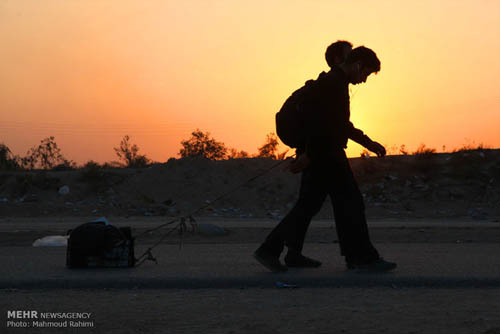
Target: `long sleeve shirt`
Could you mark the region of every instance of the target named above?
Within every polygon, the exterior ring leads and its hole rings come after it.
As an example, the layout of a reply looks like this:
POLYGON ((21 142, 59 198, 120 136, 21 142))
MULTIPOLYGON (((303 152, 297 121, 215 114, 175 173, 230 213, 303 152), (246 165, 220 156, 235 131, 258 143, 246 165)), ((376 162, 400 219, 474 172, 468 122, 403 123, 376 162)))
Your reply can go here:
POLYGON ((347 142, 349 138, 364 146, 371 144, 370 138, 354 126, 350 120, 350 104, 347 77, 341 68, 336 66, 328 73, 322 72, 317 79, 313 81, 309 81, 306 85, 311 85, 308 94, 305 95, 300 103, 299 107, 303 113, 305 129, 305 147, 298 147, 298 151, 306 151, 308 155, 313 161, 327 159, 347 147, 347 142))

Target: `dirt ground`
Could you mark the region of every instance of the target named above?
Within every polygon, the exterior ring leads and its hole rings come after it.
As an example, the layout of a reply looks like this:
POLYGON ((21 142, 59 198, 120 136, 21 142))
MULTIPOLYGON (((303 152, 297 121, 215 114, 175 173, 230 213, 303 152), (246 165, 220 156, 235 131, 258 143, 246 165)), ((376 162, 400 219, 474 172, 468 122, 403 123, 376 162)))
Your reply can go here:
MULTIPOLYGON (((281 219, 296 202, 301 177, 285 171, 287 161, 279 165, 280 161, 259 158, 213 161, 201 158, 170 159, 167 163, 153 165, 147 168, 137 169, 96 167, 64 171, 22 171, 0 172, 0 216, 27 217, 54 216, 115 216, 128 217, 163 216, 170 217, 189 214, 201 208, 196 214, 200 216, 246 218, 266 218, 281 219)), ((448 154, 431 154, 390 156, 383 158, 352 158, 350 162, 364 197, 368 217, 382 219, 453 218, 464 217, 481 221, 500 221, 500 149, 455 152, 448 154)), ((333 216, 330 202, 326 201, 317 218, 329 218, 333 216)))

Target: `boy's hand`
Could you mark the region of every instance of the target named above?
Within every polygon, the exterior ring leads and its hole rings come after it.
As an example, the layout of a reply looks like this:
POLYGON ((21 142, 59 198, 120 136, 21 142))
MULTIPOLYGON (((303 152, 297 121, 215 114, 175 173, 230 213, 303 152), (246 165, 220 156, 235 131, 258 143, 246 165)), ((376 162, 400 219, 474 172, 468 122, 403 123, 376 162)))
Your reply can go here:
POLYGON ((378 157, 382 157, 386 155, 386 151, 383 145, 379 144, 378 142, 372 141, 366 148, 376 154, 377 154, 378 157))
POLYGON ((306 153, 302 153, 304 154, 299 155, 296 159, 291 162, 289 166, 289 171, 295 174, 301 172, 305 169, 310 165, 310 160, 306 153))

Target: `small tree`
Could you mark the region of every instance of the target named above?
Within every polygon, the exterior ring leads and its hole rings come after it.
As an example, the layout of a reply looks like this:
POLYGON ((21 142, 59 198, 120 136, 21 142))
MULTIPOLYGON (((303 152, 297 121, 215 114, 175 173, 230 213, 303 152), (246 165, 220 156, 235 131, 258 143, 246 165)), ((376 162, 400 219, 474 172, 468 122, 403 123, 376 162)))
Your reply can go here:
POLYGON ((259 149, 258 147, 258 152, 257 157, 274 159, 283 160, 285 157, 288 150, 285 151, 281 153, 278 153, 278 148, 279 144, 278 139, 275 133, 269 133, 266 138, 266 142, 259 149))
POLYGON ((278 147, 279 143, 277 138, 275 134, 273 133, 269 133, 266 138, 266 142, 259 148, 258 149, 258 157, 267 158, 275 158, 278 150, 278 147))
POLYGON ((188 157, 199 156, 204 157, 208 159, 215 160, 224 159, 227 155, 227 149, 223 142, 218 142, 213 138, 211 138, 209 132, 204 133, 198 129, 193 131, 190 139, 181 141, 182 148, 180 150, 178 154, 182 157, 188 157))
POLYGON ((57 166, 66 166, 70 167, 75 164, 71 161, 67 160, 62 154, 60 149, 55 141, 55 138, 52 136, 42 140, 38 146, 32 148, 27 152, 27 156, 20 159, 21 163, 24 168, 31 169, 38 167, 42 169, 51 169, 57 166))
POLYGON ((20 167, 16 157, 12 155, 11 151, 10 150, 5 144, 1 143, 0 144, 0 170, 8 170, 17 169, 20 167))
POLYGON ((119 147, 114 148, 115 152, 120 160, 124 161, 125 165, 130 168, 142 168, 147 166, 151 161, 144 155, 138 154, 139 149, 137 145, 130 143, 130 137, 126 134, 121 141, 119 147))

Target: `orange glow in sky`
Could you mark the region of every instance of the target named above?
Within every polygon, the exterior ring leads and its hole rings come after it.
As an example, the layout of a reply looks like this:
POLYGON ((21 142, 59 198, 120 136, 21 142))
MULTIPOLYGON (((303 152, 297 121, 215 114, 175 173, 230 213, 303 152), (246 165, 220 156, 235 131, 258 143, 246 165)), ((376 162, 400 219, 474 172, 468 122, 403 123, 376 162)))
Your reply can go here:
MULTIPOLYGON (((125 134, 140 147, 140 152, 157 161, 165 161, 170 157, 177 157, 181 140, 189 138, 192 131, 199 128, 231 147, 253 153, 264 143, 267 133, 274 131, 274 116, 286 98, 307 80, 328 69, 324 57, 326 46, 340 38, 372 48, 378 55, 382 64, 380 73, 369 77, 366 84, 352 86, 351 119, 358 128, 387 147, 405 145, 412 152, 422 143, 441 151, 443 144, 449 150, 473 142, 500 148, 500 0, 387 1, 275 0, 236 1, 232 0, 188 0, 182 1, 98 0, 0 0, 0 140, 16 154, 24 155, 28 149, 45 137, 54 136, 67 158, 83 163, 91 159, 102 162, 117 159, 113 151, 125 134)), ((357 157, 363 148, 351 141, 347 153, 357 157)))

